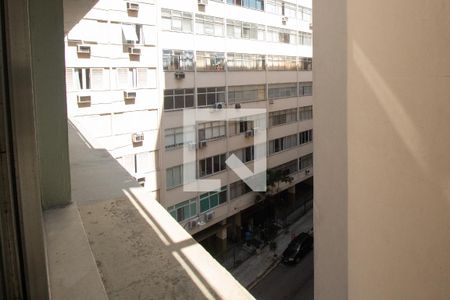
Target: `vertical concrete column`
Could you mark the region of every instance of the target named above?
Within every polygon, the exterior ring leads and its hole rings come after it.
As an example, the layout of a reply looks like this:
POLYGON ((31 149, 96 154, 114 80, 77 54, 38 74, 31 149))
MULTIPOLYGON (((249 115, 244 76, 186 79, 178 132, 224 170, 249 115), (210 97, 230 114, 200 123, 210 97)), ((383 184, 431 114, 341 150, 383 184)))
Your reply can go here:
POLYGON ((65 80, 63 1, 57 0, 48 0, 46 1, 29 1, 32 60, 33 84, 36 112, 38 148, 40 171, 40 181, 43 206, 45 208, 70 204, 70 172, 69 161, 65 80))
POLYGON ((450 25, 450 6, 447 0, 424 1, 420 0, 352 0, 324 1, 316 0, 314 4, 314 146, 315 190, 314 208, 315 260, 315 299, 363 299, 367 300, 390 299, 450 299, 450 200, 450 141, 448 131, 450 124, 449 88, 450 84, 450 42, 448 38, 450 25))
POLYGON ((217 231, 216 236, 218 240, 218 248, 222 250, 225 250, 227 246, 227 227, 223 226, 225 227, 223 227, 217 231))
POLYGON ((295 190, 295 186, 294 186, 288 189, 288 199, 290 202, 291 204, 294 200, 295 201, 296 192, 295 190))

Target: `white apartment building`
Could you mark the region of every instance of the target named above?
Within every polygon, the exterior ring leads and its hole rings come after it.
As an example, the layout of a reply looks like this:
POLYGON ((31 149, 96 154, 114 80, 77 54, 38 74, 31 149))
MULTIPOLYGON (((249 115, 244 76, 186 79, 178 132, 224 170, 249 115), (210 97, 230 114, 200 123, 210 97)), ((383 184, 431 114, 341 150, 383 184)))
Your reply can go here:
POLYGON ((66 36, 66 70, 68 115, 70 119, 93 148, 105 148, 134 177, 193 235, 206 229, 222 238, 226 238, 227 222, 241 223, 240 212, 254 205, 256 196, 236 174, 224 164, 230 154, 236 154, 251 170, 254 157, 253 135, 258 133, 254 123, 244 120, 215 121, 199 123, 193 128, 183 128, 183 110, 193 109, 250 108, 262 108, 266 110, 267 168, 285 170, 295 180, 280 185, 280 190, 290 189, 294 194, 296 184, 312 177, 312 34, 311 1, 209 0, 142 0, 133 2, 121 0, 100 0, 66 36), (207 192, 185 192, 182 185, 183 163, 183 147, 190 147, 196 156, 195 166, 197 178, 220 179, 223 187, 219 190, 207 192), (186 145, 185 135, 196 134, 196 146, 186 145))

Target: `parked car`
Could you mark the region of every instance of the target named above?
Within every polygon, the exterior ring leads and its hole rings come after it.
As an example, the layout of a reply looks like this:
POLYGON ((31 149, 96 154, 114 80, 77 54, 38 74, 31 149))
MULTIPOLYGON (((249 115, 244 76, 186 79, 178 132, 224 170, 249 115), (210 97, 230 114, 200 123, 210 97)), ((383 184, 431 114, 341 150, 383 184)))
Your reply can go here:
POLYGON ((282 262, 286 264, 290 264, 297 263, 313 248, 313 238, 309 233, 304 232, 301 233, 293 239, 285 250, 282 255, 282 262))

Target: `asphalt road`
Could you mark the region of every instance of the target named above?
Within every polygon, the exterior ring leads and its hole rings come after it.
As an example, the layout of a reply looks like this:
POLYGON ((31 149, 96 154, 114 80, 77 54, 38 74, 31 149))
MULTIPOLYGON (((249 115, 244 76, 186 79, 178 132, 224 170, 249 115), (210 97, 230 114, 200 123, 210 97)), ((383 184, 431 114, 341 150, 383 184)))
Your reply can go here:
POLYGON ((257 300, 298 300, 314 300, 314 281, 313 277, 314 273, 313 262, 313 251, 310 251, 298 264, 293 266, 281 264, 281 263, 252 289, 250 291, 257 300))

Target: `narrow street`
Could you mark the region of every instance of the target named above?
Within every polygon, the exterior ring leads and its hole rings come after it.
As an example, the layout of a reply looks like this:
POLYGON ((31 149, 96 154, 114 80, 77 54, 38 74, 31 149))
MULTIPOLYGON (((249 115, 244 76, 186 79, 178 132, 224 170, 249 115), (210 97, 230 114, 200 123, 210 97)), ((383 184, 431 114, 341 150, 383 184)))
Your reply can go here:
POLYGON ((295 266, 280 264, 254 287, 250 291, 257 300, 294 300, 314 300, 314 280, 313 251, 311 251, 295 266))

